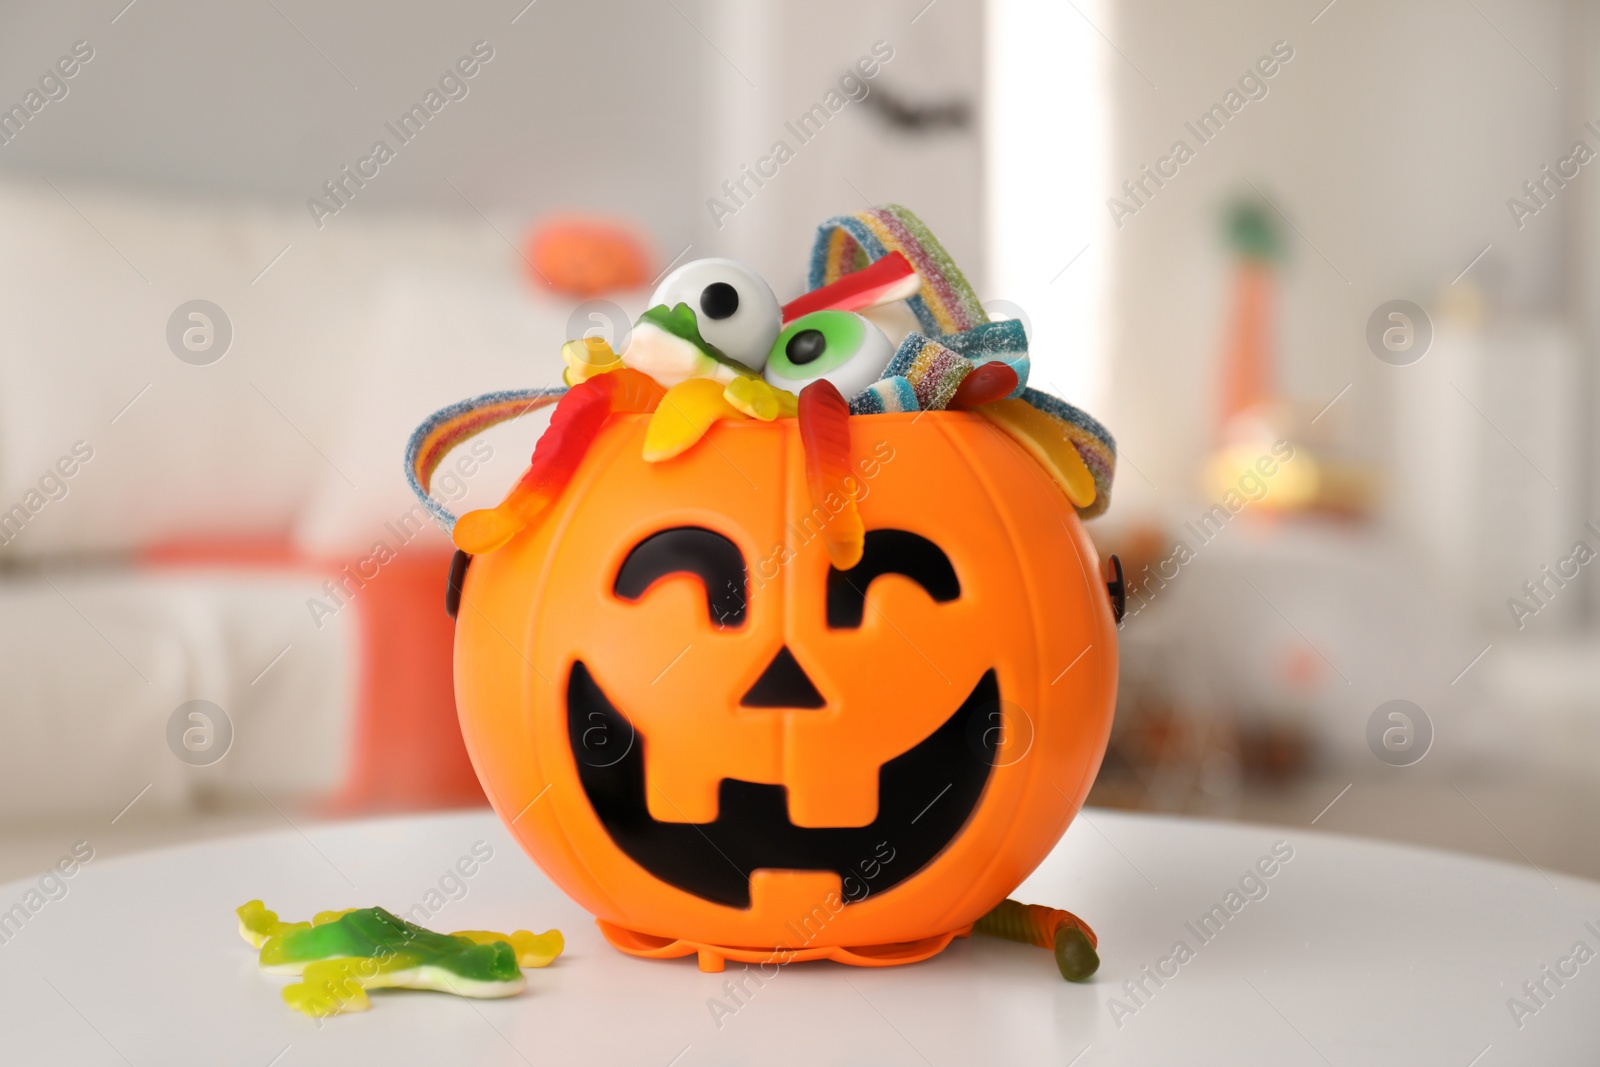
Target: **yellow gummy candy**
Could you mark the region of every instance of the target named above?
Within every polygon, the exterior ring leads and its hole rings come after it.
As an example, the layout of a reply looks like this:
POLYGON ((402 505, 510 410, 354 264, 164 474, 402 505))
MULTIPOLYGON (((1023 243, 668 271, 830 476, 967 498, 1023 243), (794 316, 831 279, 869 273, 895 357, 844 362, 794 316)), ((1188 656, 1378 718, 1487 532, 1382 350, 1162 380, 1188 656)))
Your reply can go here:
MULTIPOLYGON (((378 988, 401 988, 438 991, 471 998, 500 998, 517 995, 526 988, 525 980, 519 973, 510 981, 476 979, 452 973, 447 969, 430 965, 414 953, 398 952, 382 957, 339 957, 307 963, 299 981, 283 988, 281 997, 291 1008, 313 1017, 364 1011, 371 1007, 367 990, 378 988)), ((506 941, 505 937, 497 935, 493 940, 506 941)), ((529 939, 535 936, 522 931, 529 939)))
POLYGON ((276 912, 266 909, 263 901, 258 899, 250 901, 236 909, 241 937, 254 948, 260 949, 269 938, 293 930, 307 928, 312 924, 302 922, 294 923, 280 921, 276 912))
POLYGON ((365 990, 383 970, 403 969, 412 963, 397 956, 386 960, 346 957, 307 963, 299 981, 283 988, 282 997, 289 1006, 309 1016, 318 1017, 348 1012, 366 1011, 370 1006, 370 1000, 365 990))
POLYGON ((723 396, 730 404, 750 417, 763 421, 771 421, 779 417, 793 417, 797 410, 797 397, 785 390, 778 389, 760 378, 748 377, 738 377, 726 385, 723 396))
POLYGON ((708 378, 694 378, 680 383, 668 389, 647 426, 642 457, 648 462, 657 462, 677 456, 699 441, 717 420, 747 417, 724 397, 724 384, 708 378))
POLYGON ((350 908, 349 909, 333 910, 324 911, 315 913, 312 920, 312 926, 318 926, 337 921, 344 916, 360 909, 350 908))
POLYGON ((486 944, 498 941, 505 942, 511 946, 517 957, 518 966, 524 968, 544 968, 555 960, 564 950, 564 938, 560 931, 552 929, 542 934, 535 934, 526 930, 518 930, 509 935, 491 931, 468 930, 452 932, 452 936, 467 938, 477 944, 486 944))
POLYGON ((1035 458, 1061 487, 1076 508, 1086 508, 1094 502, 1097 492, 1093 477, 1076 449, 1061 430, 1061 424, 1022 399, 1001 399, 975 409, 1003 430, 1035 458))
POLYGON ((620 358, 605 339, 600 337, 587 337, 567 342, 562 347, 562 357, 567 366, 562 377, 569 386, 579 384, 599 374, 618 369, 622 366, 620 358))

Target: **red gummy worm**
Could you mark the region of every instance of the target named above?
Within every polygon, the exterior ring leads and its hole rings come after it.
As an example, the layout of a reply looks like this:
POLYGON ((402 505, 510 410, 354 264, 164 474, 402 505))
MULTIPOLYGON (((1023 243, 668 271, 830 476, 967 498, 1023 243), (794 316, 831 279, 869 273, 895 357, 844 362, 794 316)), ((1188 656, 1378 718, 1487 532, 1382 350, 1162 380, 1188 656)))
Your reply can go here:
POLYGON ((536 444, 529 468, 518 482, 515 492, 522 493, 553 489, 565 483, 576 469, 608 416, 614 413, 653 411, 664 393, 661 387, 641 372, 625 368, 599 375, 572 387, 554 407, 549 425, 536 444))
POLYGON ((808 486, 814 502, 820 503, 830 490, 849 496, 843 483, 850 470, 849 406, 837 388, 827 380, 817 380, 804 388, 799 394, 797 415, 804 452, 808 486))
POLYGON ((808 488, 813 504, 833 514, 824 524, 822 534, 830 561, 838 570, 848 570, 860 561, 864 544, 864 530, 851 484, 849 406, 836 387, 826 380, 817 380, 806 386, 799 395, 797 409, 798 426, 803 447, 808 488), (826 500, 835 492, 844 503, 837 509, 828 506, 826 500))
POLYGON ((957 388, 947 406, 955 410, 968 410, 1004 398, 1016 389, 1018 381, 1015 370, 1003 362, 991 361, 976 368, 965 377, 957 388))
POLYGON ((913 295, 920 284, 920 279, 913 285, 907 280, 915 275, 915 269, 902 253, 894 251, 861 270, 846 275, 834 282, 801 295, 782 307, 782 319, 785 324, 813 311, 828 309, 852 311, 873 306, 886 295, 901 289, 907 289, 906 296, 913 295))

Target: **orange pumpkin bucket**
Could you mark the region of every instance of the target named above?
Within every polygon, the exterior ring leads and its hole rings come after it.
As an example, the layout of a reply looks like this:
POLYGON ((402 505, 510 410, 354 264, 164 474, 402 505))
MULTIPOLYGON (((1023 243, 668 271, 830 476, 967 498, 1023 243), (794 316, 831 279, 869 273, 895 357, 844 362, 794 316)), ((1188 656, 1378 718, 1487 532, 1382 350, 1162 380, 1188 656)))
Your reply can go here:
MULTIPOLYGON (((495 531, 451 588, 459 600, 455 653, 456 697, 465 741, 490 802, 541 870, 595 917, 612 945, 639 956, 699 955, 701 966, 824 958, 869 966, 931 957, 997 907, 1054 847, 1087 795, 1109 738, 1117 675, 1116 616, 1099 560, 1069 493, 1071 432, 1043 441, 1031 416, 1011 407, 850 414, 826 380, 801 392, 797 417, 716 417, 670 459, 647 459, 681 387, 640 387, 615 368, 568 391, 527 475, 507 503, 455 528, 495 531), (818 459, 821 436, 838 463, 818 459)), ((409 459, 418 488, 455 441, 560 393, 508 394, 443 412, 419 431, 409 459)))

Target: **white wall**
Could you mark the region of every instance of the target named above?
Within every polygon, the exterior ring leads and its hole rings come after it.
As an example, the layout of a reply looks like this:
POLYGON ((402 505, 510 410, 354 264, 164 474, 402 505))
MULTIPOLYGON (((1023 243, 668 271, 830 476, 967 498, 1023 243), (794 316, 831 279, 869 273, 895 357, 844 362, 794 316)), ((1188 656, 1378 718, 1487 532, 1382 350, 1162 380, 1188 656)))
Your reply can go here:
MULTIPOLYGON (((583 208, 618 213, 642 224, 662 248, 679 248, 692 230, 697 178, 701 75, 718 57, 672 4, 600 0, 536 3, 517 18, 526 0, 324 4, 298 0, 223 5, 194 0, 143 0, 116 17, 122 5, 70 0, 51 5, 8 5, 0 21, 0 105, 14 103, 77 39, 89 40, 96 56, 71 82, 67 98, 46 106, 13 143, 0 147, 0 170, 78 181, 134 184, 165 192, 303 203, 344 166, 367 154, 385 125, 417 101, 476 40, 488 41, 495 57, 470 83, 467 97, 448 104, 351 205, 360 214, 419 207, 477 217, 462 195, 517 241, 529 220, 555 208, 583 208)), ((704 23, 703 4, 676 0, 678 8, 704 23)), ((315 236, 308 212, 303 233, 315 236)))
POLYGON ((1098 414, 1104 414, 1108 371, 1104 335, 1106 276, 1110 260, 1101 199, 1107 182, 1107 141, 1111 116, 1106 47, 1093 25, 1105 18, 1105 3, 1086 0, 1074 6, 1026 0, 990 0, 988 6, 987 74, 988 228, 991 288, 985 294, 1020 306, 1031 327, 1032 384, 1098 414))
POLYGON ((829 217, 889 202, 900 202, 922 217, 983 294, 982 6, 945 2, 930 5, 865 5, 846 0, 754 5, 737 0, 715 0, 708 8, 707 31, 727 58, 711 55, 707 67, 707 142, 692 206, 700 225, 694 255, 722 254, 746 260, 765 273, 783 301, 804 290, 806 265, 817 225, 829 217), (894 52, 868 87, 912 106, 964 102, 971 113, 967 127, 911 133, 891 127, 870 98, 847 104, 804 146, 784 127, 838 86, 839 78, 880 41, 894 52), (768 153, 778 139, 795 149, 795 157, 730 216, 714 220, 704 201, 718 195, 721 185, 768 153))

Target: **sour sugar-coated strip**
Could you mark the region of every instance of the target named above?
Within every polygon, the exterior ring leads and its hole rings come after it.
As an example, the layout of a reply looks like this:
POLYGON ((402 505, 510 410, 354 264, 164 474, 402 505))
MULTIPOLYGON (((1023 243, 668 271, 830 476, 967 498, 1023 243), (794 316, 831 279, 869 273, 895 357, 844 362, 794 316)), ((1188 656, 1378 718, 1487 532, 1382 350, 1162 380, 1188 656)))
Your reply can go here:
POLYGON ((956 389, 947 406, 955 410, 968 410, 1004 398, 1017 388, 1018 379, 1014 369, 1001 361, 991 361, 976 368, 964 378, 956 389))
POLYGON ((535 448, 530 466, 497 507, 465 513, 452 531, 455 547, 475 555, 494 551, 524 529, 535 523, 563 490, 610 414, 654 411, 663 394, 661 387, 643 373, 624 368, 596 376, 572 387, 557 404, 547 428, 535 448))
POLYGON ((804 294, 783 306, 781 319, 785 324, 803 315, 819 310, 855 311, 914 296, 921 287, 922 281, 909 261, 902 253, 894 251, 861 270, 843 276, 836 281, 804 294))
POLYGON ((812 503, 831 516, 823 523, 822 534, 830 562, 838 570, 848 570, 861 560, 864 544, 864 526, 857 507, 851 474, 849 406, 836 387, 824 378, 805 386, 799 395, 797 416, 804 455, 807 484, 812 503), (838 508, 828 503, 830 496, 843 503, 838 508))
POLYGON ((1098 970, 1097 938, 1091 928, 1078 917, 1067 911, 1006 899, 977 921, 973 931, 1053 950, 1060 974, 1068 981, 1084 981, 1098 970))
POLYGON ((569 388, 563 386, 501 391, 457 402, 432 414, 411 434, 406 447, 406 479, 413 494, 444 531, 451 531, 458 516, 428 493, 432 477, 446 455, 463 442, 493 426, 554 404, 569 388))

